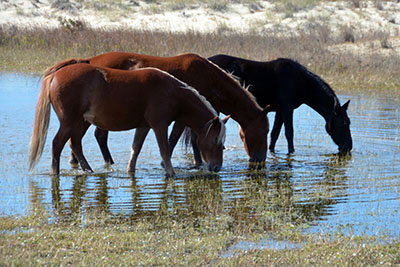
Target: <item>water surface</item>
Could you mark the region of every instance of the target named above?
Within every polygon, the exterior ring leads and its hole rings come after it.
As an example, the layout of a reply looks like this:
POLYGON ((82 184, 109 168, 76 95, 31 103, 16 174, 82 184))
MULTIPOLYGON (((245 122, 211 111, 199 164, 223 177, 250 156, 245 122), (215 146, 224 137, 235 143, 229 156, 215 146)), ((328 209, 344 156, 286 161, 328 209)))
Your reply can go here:
MULTIPOLYGON (((270 192, 272 197, 267 202, 270 207, 294 209, 298 217, 308 221, 311 226, 309 231, 322 232, 342 231, 346 234, 386 235, 397 238, 400 234, 400 103, 399 97, 382 95, 368 96, 339 95, 342 104, 350 98, 349 114, 354 145, 351 157, 339 158, 336 154, 338 149, 325 131, 323 119, 309 107, 303 106, 295 111, 294 119, 296 152, 292 156, 287 156, 287 144, 282 132, 276 147, 276 153, 268 155, 265 171, 248 171, 247 157, 238 134, 238 125, 231 119, 227 125, 227 135, 223 169, 218 175, 208 176, 193 168, 191 155, 180 145, 175 151, 172 161, 177 173, 177 179, 165 179, 157 144, 151 131, 139 157, 135 178, 130 177, 125 171, 134 131, 110 133, 109 145, 116 164, 111 167, 105 166, 94 137, 94 127, 90 128, 83 140, 84 153, 95 172, 93 175, 85 175, 78 169, 72 169, 68 164, 70 150, 67 144, 61 156, 61 175, 59 179, 50 178, 49 174, 51 155, 51 141, 58 128, 58 120, 53 112, 48 135, 42 158, 33 173, 28 172, 27 162, 30 138, 33 126, 35 107, 40 87, 39 77, 16 74, 0 74, 0 215, 26 215, 33 205, 43 205, 51 212, 53 221, 74 214, 85 214, 86 210, 99 209, 109 214, 125 215, 135 218, 149 216, 163 208, 189 213, 195 216, 221 208, 234 211, 238 204, 249 203, 247 218, 252 217, 251 202, 261 190, 270 192)), ((274 113, 268 115, 272 126, 274 113)))

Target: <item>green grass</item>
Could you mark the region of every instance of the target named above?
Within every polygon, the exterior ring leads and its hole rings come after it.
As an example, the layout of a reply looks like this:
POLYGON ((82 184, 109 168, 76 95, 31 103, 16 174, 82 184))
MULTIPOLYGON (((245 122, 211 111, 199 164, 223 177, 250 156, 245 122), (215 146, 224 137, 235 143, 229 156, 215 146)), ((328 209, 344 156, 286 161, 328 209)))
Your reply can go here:
POLYGON ((9 217, 0 217, 0 265, 15 266, 27 266, 50 265, 63 266, 68 265, 79 266, 152 265, 175 266, 189 265, 202 266, 206 265, 221 266, 259 266, 263 265, 274 266, 304 266, 308 265, 335 266, 395 265, 400 263, 400 243, 396 241, 384 243, 377 239, 365 237, 325 236, 316 234, 311 236, 302 235, 293 225, 282 225, 278 223, 279 228, 272 232, 263 230, 258 223, 247 220, 245 224, 233 223, 235 219, 224 211, 213 214, 195 217, 191 214, 178 215, 171 211, 163 210, 148 219, 132 220, 122 216, 113 217, 104 214, 86 213, 84 221, 80 215, 63 222, 48 223, 48 215, 44 212, 33 213, 29 216, 17 219, 9 217), (298 248, 277 250, 273 248, 255 249, 246 248, 230 250, 237 242, 245 240, 256 244, 265 238, 272 237, 279 231, 292 233, 290 239, 299 244, 298 248))

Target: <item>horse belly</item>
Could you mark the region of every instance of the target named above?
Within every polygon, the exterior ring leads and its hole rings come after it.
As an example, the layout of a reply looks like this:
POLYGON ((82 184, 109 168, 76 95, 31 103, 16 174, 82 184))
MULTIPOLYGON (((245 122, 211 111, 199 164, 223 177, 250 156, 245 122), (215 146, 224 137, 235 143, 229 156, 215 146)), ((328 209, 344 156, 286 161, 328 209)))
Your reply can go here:
POLYGON ((132 129, 140 127, 148 127, 148 124, 141 113, 142 112, 137 112, 131 111, 131 112, 119 110, 115 111, 104 109, 97 110, 95 109, 91 109, 83 115, 84 119, 97 127, 101 128, 105 130, 114 131, 123 131, 132 129))

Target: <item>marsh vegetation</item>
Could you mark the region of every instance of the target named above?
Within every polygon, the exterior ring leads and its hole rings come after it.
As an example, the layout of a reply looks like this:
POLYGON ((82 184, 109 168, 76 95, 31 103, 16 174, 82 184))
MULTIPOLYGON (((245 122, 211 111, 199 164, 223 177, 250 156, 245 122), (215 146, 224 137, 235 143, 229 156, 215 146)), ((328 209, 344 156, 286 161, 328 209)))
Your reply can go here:
MULTIPOLYGON (((325 25, 317 24, 295 35, 287 36, 274 33, 238 32, 222 25, 216 33, 188 32, 184 33, 123 29, 91 29, 81 20, 60 20, 59 28, 37 28, 29 26, 0 26, 0 72, 33 73, 13 91, 3 81, 23 80, 27 77, 13 76, 1 77, 1 109, 0 176, 1 206, 0 229, 0 265, 86 265, 268 265, 272 266, 295 265, 355 266, 400 264, 399 194, 400 156, 399 137, 400 55, 394 52, 391 36, 385 32, 374 32, 361 36, 348 27, 335 34, 325 25), (49 156, 49 140, 37 172, 30 174, 25 166, 36 98, 40 85, 38 75, 55 62, 72 57, 86 58, 108 51, 125 51, 163 56, 174 55, 190 51, 206 57, 221 53, 257 60, 270 60, 280 57, 293 58, 325 79, 343 99, 352 99, 349 110, 355 147, 352 156, 340 159, 335 153, 336 149, 323 128, 323 123, 313 111, 302 109, 297 113, 295 128, 297 150, 294 156, 286 156, 286 144, 282 136, 275 155, 268 154, 266 170, 248 170, 245 155, 237 133, 237 126, 231 121, 223 169, 217 177, 190 168, 191 157, 181 150, 172 161, 178 170, 177 179, 164 179, 153 139, 149 141, 136 177, 128 177, 124 172, 133 133, 120 133, 110 138, 111 150, 118 162, 111 168, 104 166, 92 133, 87 133, 84 144, 89 161, 93 162, 96 174, 88 176, 68 167, 68 150, 64 153, 61 178, 55 179, 48 176, 49 156), (341 49, 349 45, 360 45, 363 49, 341 49), (287 242, 286 246, 280 247, 281 242, 287 242), (12 99, 20 99, 19 105, 12 99)), ((290 15, 319 1, 277 1, 290 15), (288 8, 301 2, 305 6, 288 8)), ((181 5, 191 5, 192 1, 170 1, 171 8, 181 5)), ((247 5, 257 5, 258 1, 237 1, 247 5)), ((53 120, 50 131, 55 131, 57 124, 53 120)), ((348 1, 355 6, 363 1, 348 1)), ((164 1, 145 1, 156 4, 164 1)))

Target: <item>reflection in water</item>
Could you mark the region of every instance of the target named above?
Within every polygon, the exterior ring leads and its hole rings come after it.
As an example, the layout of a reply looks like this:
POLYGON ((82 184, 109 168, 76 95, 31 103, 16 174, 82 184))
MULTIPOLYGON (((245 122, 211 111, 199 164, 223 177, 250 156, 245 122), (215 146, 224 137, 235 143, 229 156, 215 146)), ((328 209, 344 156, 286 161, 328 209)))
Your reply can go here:
MULTIPOLYGON (((160 214, 189 217, 194 219, 208 215, 218 215, 224 210, 228 212, 237 223, 243 223, 249 220, 258 220, 268 228, 275 227, 272 223, 278 219, 273 216, 289 216, 281 219, 288 220, 295 224, 306 222, 312 224, 333 213, 333 207, 338 203, 346 200, 347 178, 344 174, 344 168, 351 157, 341 161, 336 155, 328 156, 322 164, 317 165, 321 170, 321 177, 310 177, 304 176, 300 178, 293 176, 295 160, 289 156, 275 159, 277 163, 264 170, 253 170, 240 173, 232 173, 226 174, 222 177, 218 175, 195 175, 174 179, 157 179, 157 183, 145 184, 140 183, 146 178, 118 177, 119 187, 113 187, 109 182, 115 183, 113 175, 104 174, 93 176, 75 176, 71 187, 60 188, 60 178, 52 178, 52 185, 51 190, 53 210, 58 221, 68 221, 89 211, 99 211, 103 214, 115 216, 126 216, 134 220, 146 218, 150 219, 155 214, 160 214), (265 209, 272 215, 268 218, 258 218, 261 209, 265 209), (120 194, 130 196, 122 201, 113 200, 111 196, 120 194), (235 177, 233 180, 227 177, 235 177)), ((35 188, 32 193, 39 190, 35 188)))
MULTIPOLYGON (((83 139, 84 152, 96 173, 84 176, 79 169, 72 169, 68 164, 70 151, 67 145, 61 157, 61 176, 57 179, 48 176, 51 153, 51 138, 59 127, 54 112, 51 118, 49 132, 42 158, 33 174, 28 173, 26 163, 37 95, 40 84, 38 77, 23 76, 12 74, 0 75, 0 159, 0 214, 11 215, 25 215, 31 210, 47 208, 54 220, 67 220, 94 211, 117 216, 124 216, 129 219, 152 218, 153 214, 177 215, 193 218, 225 212, 238 222, 254 220, 270 228, 277 219, 295 224, 304 223, 312 225, 311 231, 329 231, 345 225, 353 226, 357 233, 375 234, 378 230, 387 231, 388 235, 400 235, 400 142, 400 99, 395 97, 343 96, 343 99, 352 99, 349 108, 354 145, 352 156, 340 157, 335 154, 337 148, 325 131, 323 119, 308 107, 299 107, 294 115, 296 153, 286 156, 286 138, 279 138, 274 155, 269 152, 265 168, 249 169, 245 151, 238 135, 238 125, 232 120, 228 121, 223 170, 216 175, 211 176, 192 169, 191 158, 186 155, 184 149, 175 151, 172 160, 177 173, 177 179, 164 179, 157 144, 151 131, 139 157, 135 179, 125 173, 133 135, 133 131, 110 133, 109 144, 116 163, 110 167, 104 165, 99 149, 93 136, 94 130, 92 126, 83 139)), ((269 114, 272 123, 274 114, 269 114)))

